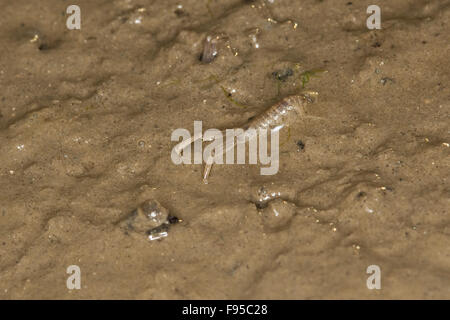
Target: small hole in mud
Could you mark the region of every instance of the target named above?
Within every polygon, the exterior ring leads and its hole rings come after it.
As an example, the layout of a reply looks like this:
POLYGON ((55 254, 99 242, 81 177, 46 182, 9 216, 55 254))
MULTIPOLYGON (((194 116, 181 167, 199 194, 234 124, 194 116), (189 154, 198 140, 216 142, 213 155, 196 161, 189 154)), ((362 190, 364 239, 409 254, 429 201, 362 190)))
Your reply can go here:
POLYGON ((267 202, 251 202, 255 205, 256 209, 260 210, 265 208, 269 205, 268 204, 267 202))
POLYGON ((366 193, 362 191, 360 192, 355 196, 359 199, 363 197, 366 196, 366 193))
POLYGON ((179 220, 176 216, 173 216, 169 215, 168 220, 169 224, 176 224, 180 222, 180 218, 179 220))
POLYGON ((183 9, 179 8, 177 8, 174 12, 177 17, 179 17, 186 16, 187 14, 183 9))
POLYGON ((304 142, 300 140, 298 140, 296 144, 297 144, 298 150, 299 151, 300 151, 304 150, 305 146, 304 142))

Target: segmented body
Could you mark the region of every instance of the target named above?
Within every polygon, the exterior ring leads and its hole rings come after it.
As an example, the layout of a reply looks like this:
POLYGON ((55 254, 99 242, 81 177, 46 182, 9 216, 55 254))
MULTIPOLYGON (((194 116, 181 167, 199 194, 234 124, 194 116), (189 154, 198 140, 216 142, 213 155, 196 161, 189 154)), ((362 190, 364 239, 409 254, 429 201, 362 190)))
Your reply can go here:
MULTIPOLYGON (((248 123, 241 127, 244 131, 244 134, 250 139, 256 135, 259 129, 267 129, 278 130, 287 125, 291 124, 300 117, 305 118, 318 118, 316 117, 306 115, 306 104, 313 102, 313 95, 317 93, 310 93, 312 94, 293 95, 285 98, 248 122, 248 123)), ((213 160, 216 155, 211 155, 206 161, 206 163, 203 175, 203 181, 206 183, 213 164, 213 160)), ((181 144, 179 144, 177 150, 179 153, 186 147, 195 141, 201 139, 201 135, 195 136, 181 144)), ((218 154, 222 154, 235 146, 234 142, 218 148, 218 154)))
POLYGON ((313 101, 311 97, 307 95, 293 95, 285 98, 278 103, 274 105, 253 119, 247 124, 243 128, 244 130, 253 129, 265 129, 287 125, 291 123, 300 116, 301 117, 306 115, 305 109, 305 105, 309 102, 313 101))

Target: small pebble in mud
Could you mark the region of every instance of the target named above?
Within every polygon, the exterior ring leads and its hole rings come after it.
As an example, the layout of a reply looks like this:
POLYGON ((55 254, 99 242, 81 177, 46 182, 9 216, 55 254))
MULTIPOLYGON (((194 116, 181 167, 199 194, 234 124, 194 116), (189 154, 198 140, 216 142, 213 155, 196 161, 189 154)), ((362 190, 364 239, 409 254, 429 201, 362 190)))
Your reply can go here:
POLYGON ((375 48, 381 47, 382 44, 381 43, 377 41, 378 42, 376 42, 371 46, 375 48))
POLYGON ((169 225, 178 223, 180 220, 174 216, 169 215, 168 210, 161 205, 157 200, 146 200, 123 221, 122 226, 128 231, 133 231, 139 233, 144 233, 148 234, 150 240, 156 240, 167 236, 168 234, 169 225))
POLYGON ((267 207, 267 203, 274 199, 275 199, 281 196, 281 192, 269 192, 265 187, 261 187, 260 189, 259 187, 257 194, 257 198, 255 204, 258 209, 261 209, 267 207))
POLYGON ((300 140, 298 140, 296 144, 297 144, 298 150, 299 151, 300 151, 304 150, 305 146, 304 142, 303 142, 300 140))
POLYGON ((146 224, 151 228, 154 228, 159 226, 166 222, 168 218, 168 210, 161 205, 158 201, 154 200, 147 200, 140 205, 137 209, 137 216, 140 217, 145 218, 147 222, 146 224))
POLYGON ((180 17, 188 15, 186 11, 184 10, 182 5, 177 5, 177 7, 174 12, 178 18, 179 17, 180 17))
POLYGON ((151 241, 155 240, 159 240, 168 236, 169 226, 173 224, 175 224, 182 221, 182 220, 177 218, 177 217, 169 215, 166 221, 161 225, 155 228, 151 229, 147 231, 149 241, 150 240, 151 241))
POLYGON ((395 82, 394 79, 387 77, 385 77, 381 79, 380 82, 384 85, 388 82, 394 83, 395 82))
POLYGON ((366 196, 366 193, 362 191, 360 191, 356 196, 357 199, 359 199, 366 196))
POLYGON ((262 209, 261 212, 262 222, 266 228, 272 231, 277 231, 287 226, 296 212, 296 205, 287 201, 278 198, 270 202, 269 203, 266 208, 262 209))
POLYGON ((177 217, 169 215, 167 220, 169 224, 175 224, 181 222, 182 222, 182 220, 177 218, 177 217))
POLYGON ((288 69, 280 70, 279 70, 272 72, 272 76, 276 79, 282 81, 286 81, 288 77, 293 75, 293 70, 290 68, 286 68, 288 69))
POLYGON ((204 62, 205 63, 209 63, 214 60, 218 53, 217 46, 218 37, 207 36, 205 40, 203 51, 200 57, 200 61, 204 62))
POLYGON ((147 231, 148 237, 150 241, 157 240, 159 240, 168 236, 169 226, 166 224, 160 226, 147 231))

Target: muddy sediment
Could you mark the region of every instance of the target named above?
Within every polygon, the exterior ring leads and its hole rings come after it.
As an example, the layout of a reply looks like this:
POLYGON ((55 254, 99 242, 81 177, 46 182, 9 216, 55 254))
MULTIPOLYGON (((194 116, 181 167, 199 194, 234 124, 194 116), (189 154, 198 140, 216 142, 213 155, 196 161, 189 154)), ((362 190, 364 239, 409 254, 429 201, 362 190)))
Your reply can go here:
POLYGON ((77 1, 81 11, 81 30, 66 29, 66 2, 51 0, 40 3, 1 0, 0 5, 0 88, 0 299, 35 298, 217 299, 392 298, 450 298, 449 131, 450 1, 378 1, 382 11, 380 31, 366 28, 368 1, 240 1, 77 1), (203 121, 203 128, 234 128, 250 120, 285 97, 307 91, 318 93, 317 101, 308 106, 308 116, 280 130, 279 172, 275 175, 260 175, 261 165, 214 165, 207 185, 202 182, 203 165, 175 165, 171 159, 173 130, 181 127, 193 132, 194 121, 203 121), (381 268, 382 290, 368 290, 366 269, 373 264, 381 268), (81 290, 66 289, 67 267, 71 265, 81 267, 81 290), (153 210, 141 209, 151 200, 153 210), (155 221, 144 220, 153 212, 155 221))

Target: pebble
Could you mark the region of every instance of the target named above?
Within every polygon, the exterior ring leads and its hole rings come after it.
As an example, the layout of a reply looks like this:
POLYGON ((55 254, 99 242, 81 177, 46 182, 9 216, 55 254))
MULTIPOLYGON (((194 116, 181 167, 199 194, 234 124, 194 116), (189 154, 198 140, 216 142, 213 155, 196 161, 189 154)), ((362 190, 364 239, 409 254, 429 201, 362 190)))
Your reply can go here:
POLYGON ((203 52, 200 58, 201 61, 205 63, 209 63, 213 61, 217 55, 218 53, 217 47, 218 37, 208 36, 207 35, 205 42, 203 52))
POLYGON ((169 226, 168 224, 164 224, 160 226, 155 228, 148 231, 147 230, 148 238, 150 241, 159 240, 168 236, 169 226))
POLYGON ((256 200, 256 204, 258 208, 265 208, 269 202, 281 196, 281 192, 277 191, 269 191, 264 187, 258 188, 256 200))
POLYGON ((277 70, 273 72, 272 71, 272 76, 276 79, 284 82, 285 81, 286 81, 288 77, 292 76, 294 73, 292 69, 291 68, 287 68, 282 70, 277 70))
POLYGON ((158 201, 154 200, 146 200, 135 210, 132 213, 125 221, 127 228, 140 233, 150 232, 148 231, 159 227, 164 224, 168 224, 169 213, 167 209, 162 206, 158 201))

